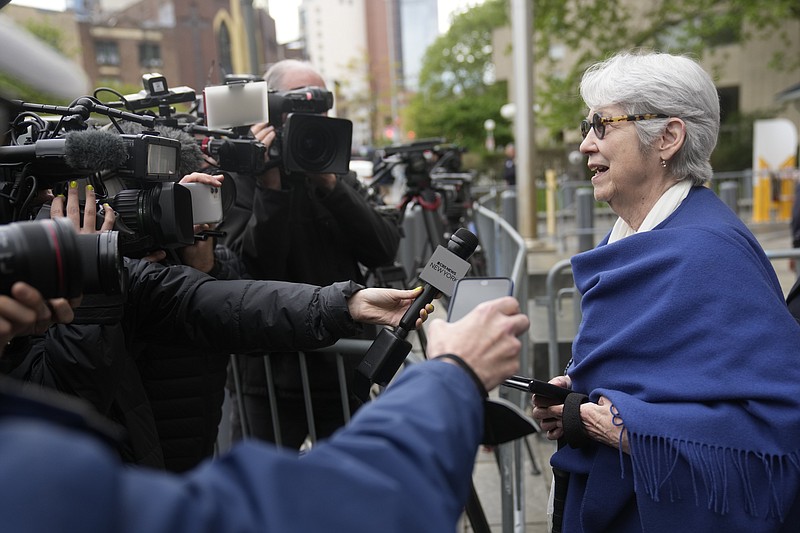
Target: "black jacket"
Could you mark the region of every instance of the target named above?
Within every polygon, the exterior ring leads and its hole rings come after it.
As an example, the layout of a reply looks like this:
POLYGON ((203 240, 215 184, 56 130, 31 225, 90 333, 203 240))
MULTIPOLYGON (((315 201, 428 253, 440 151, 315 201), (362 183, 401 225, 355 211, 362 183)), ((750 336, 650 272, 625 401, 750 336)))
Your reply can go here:
MULTIPOLYGON (((225 385, 229 358, 219 353, 205 350, 192 346, 165 346, 159 342, 134 342, 133 351, 136 364, 153 416, 166 469, 175 472, 184 472, 194 467, 214 453, 225 395, 225 385)), ((237 256, 225 246, 217 245, 215 249, 215 264, 209 275, 217 279, 243 279, 244 269, 237 256)), ((167 266, 181 263, 176 256, 173 260, 161 262, 167 266)))
POLYGON ((121 452, 125 460, 163 468, 163 459, 150 405, 132 354, 134 342, 156 342, 168 347, 192 346, 216 353, 227 360, 228 353, 261 353, 266 350, 311 349, 330 345, 339 338, 356 334, 360 329, 348 315, 346 299, 361 287, 349 282, 322 287, 298 284, 250 280, 220 281, 189 267, 166 267, 140 260, 125 260, 129 282, 125 302, 95 302, 93 307, 79 307, 75 323, 53 326, 42 336, 19 339, 4 354, 2 371, 18 379, 33 382, 89 400, 100 412, 128 429, 127 445, 121 452), (99 315, 107 316, 106 324, 86 323, 99 315))
MULTIPOLYGON (((283 280, 321 285, 348 280, 364 283, 364 270, 393 264, 402 235, 393 213, 370 201, 366 190, 352 172, 339 177, 333 190, 322 193, 311 186, 303 176, 284 178, 285 189, 279 190, 267 189, 249 177, 239 176, 237 182, 237 206, 220 227, 228 232, 226 244, 242 257, 248 276, 258 279, 283 280)), ((339 396, 335 354, 325 353, 307 359, 312 392, 325 396, 339 396)), ((301 389, 299 362, 296 352, 282 353, 276 351, 271 354, 276 387, 298 393, 301 389)), ((247 394, 266 394, 266 380, 262 358, 253 358, 242 361, 243 389, 247 394)), ((360 357, 345 357, 345 376, 350 381, 360 357)))

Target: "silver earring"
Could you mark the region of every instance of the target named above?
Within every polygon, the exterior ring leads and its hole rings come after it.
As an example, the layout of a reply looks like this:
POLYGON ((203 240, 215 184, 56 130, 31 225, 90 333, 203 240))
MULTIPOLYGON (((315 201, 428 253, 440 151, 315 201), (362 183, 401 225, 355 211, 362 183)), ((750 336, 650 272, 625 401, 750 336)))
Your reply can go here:
POLYGON ((661 159, 660 162, 661 167, 663 168, 667 168, 667 161, 663 159, 661 159))

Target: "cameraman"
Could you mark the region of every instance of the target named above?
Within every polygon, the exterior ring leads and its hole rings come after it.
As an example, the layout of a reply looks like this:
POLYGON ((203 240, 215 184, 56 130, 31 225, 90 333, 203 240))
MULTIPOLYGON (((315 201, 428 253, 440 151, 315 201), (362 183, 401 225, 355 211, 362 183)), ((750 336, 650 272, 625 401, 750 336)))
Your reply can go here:
MULTIPOLYGON (((364 284, 364 270, 393 263, 402 236, 396 221, 380 213, 352 172, 343 175, 290 173, 278 162, 258 177, 241 176, 236 184, 240 207, 235 217, 228 217, 221 227, 228 231, 227 244, 241 256, 248 274, 253 278, 280 280, 324 285, 349 279, 364 284)), ((244 414, 252 436, 276 443, 271 408, 277 408, 281 444, 299 450, 309 432, 300 369, 300 359, 297 352, 272 352, 268 356, 275 386, 276 406, 270 406, 263 358, 238 358, 244 405, 234 405, 232 427, 234 441, 243 437, 240 417, 244 414)), ((317 353, 307 356, 307 363, 316 437, 328 437, 348 419, 342 405, 338 375, 337 356, 342 358, 348 391, 360 357, 346 354, 317 353)), ((273 65, 264 76, 270 90, 284 92, 306 87, 326 88, 321 75, 307 62, 284 60, 273 65)), ((272 124, 256 124, 250 129, 255 138, 269 148, 280 138, 280 130, 275 124, 282 124, 285 117, 281 117, 272 124)), ((355 411, 359 402, 351 399, 347 411, 355 411)), ((235 380, 230 376, 228 385, 231 389, 235 380)))

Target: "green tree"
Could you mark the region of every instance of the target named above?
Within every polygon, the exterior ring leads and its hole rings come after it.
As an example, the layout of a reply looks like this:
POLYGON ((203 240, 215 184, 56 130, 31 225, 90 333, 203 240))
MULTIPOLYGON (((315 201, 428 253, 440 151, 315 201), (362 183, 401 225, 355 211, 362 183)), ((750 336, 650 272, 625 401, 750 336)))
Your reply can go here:
POLYGON ((24 22, 24 28, 40 40, 62 54, 66 55, 67 51, 64 45, 64 37, 62 29, 40 20, 34 19, 30 19, 24 22))
MULTIPOLYGON (((785 31, 785 20, 800 20, 800 4, 795 0, 655 0, 649 2, 606 0, 534 0, 534 47, 537 64, 536 77, 537 125, 549 131, 555 144, 564 130, 574 128, 585 113, 577 91, 580 76, 589 65, 622 49, 647 48, 702 57, 705 51, 717 45, 755 40, 772 33, 785 31), (560 47, 570 53, 571 62, 565 65, 554 52, 560 47)), ((507 100, 506 85, 496 81, 494 76, 492 30, 508 23, 507 0, 487 0, 481 4, 455 17, 449 31, 437 39, 427 50, 420 75, 420 88, 405 111, 405 120, 419 137, 444 136, 471 149, 481 148, 485 137, 483 121, 492 117, 499 125, 494 134, 499 145, 511 140, 510 124, 499 117, 499 109, 507 100)), ((800 54, 788 49, 767 59, 775 69, 800 70, 800 54)))
POLYGON ((417 138, 443 137, 470 150, 482 150, 486 135, 483 125, 486 119, 494 119, 498 126, 494 136, 499 144, 511 141, 511 132, 508 123, 498 115, 500 107, 507 102, 507 83, 495 81, 494 73, 492 35, 493 30, 508 23, 505 0, 485 0, 487 1, 455 17, 447 33, 438 37, 426 52, 419 76, 419 91, 412 97, 402 115, 409 129, 415 131, 417 138))
MULTIPOLYGON (((767 2, 756 0, 677 0, 646 2, 623 2, 604 0, 536 0, 534 8, 534 29, 537 64, 554 65, 556 60, 550 52, 557 45, 579 53, 568 69, 538 69, 537 101, 541 109, 537 124, 549 129, 555 136, 566 128, 573 128, 584 113, 577 91, 580 76, 589 65, 623 49, 646 48, 701 57, 706 50, 717 45, 755 40, 775 31, 783 31, 785 20, 800 20, 800 4, 795 0, 774 0, 767 2)), ((800 69, 800 55, 795 52, 787 54, 779 52, 767 60, 775 69, 800 69)))

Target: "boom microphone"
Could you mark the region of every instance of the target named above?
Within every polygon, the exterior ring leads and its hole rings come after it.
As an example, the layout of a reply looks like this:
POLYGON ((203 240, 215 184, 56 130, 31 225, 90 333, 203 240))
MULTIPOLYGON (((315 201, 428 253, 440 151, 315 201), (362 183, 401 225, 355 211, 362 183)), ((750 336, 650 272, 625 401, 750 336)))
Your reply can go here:
POLYGON ((124 165, 128 157, 128 153, 123 140, 118 134, 100 130, 71 131, 65 135, 65 163, 74 168, 94 172, 114 169, 124 165))
POLYGON ((37 173, 45 175, 82 175, 112 169, 124 165, 128 157, 125 143, 119 135, 100 130, 85 130, 69 132, 61 138, 38 140, 31 144, 16 146, 0 146, 0 163, 11 164, 34 163, 37 173))

